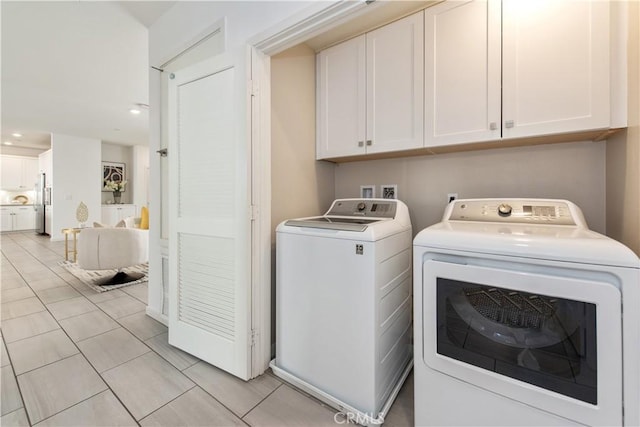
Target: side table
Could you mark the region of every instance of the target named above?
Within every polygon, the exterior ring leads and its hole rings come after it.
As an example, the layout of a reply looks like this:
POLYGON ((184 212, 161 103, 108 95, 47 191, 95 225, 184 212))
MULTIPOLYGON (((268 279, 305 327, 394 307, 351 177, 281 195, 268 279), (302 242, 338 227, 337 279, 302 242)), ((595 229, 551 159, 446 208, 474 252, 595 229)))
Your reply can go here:
POLYGON ((69 244, 68 246, 69 235, 73 235, 73 261, 77 263, 77 237, 78 233, 83 229, 81 228, 66 228, 61 230, 65 237, 65 260, 68 261, 69 259, 69 244))

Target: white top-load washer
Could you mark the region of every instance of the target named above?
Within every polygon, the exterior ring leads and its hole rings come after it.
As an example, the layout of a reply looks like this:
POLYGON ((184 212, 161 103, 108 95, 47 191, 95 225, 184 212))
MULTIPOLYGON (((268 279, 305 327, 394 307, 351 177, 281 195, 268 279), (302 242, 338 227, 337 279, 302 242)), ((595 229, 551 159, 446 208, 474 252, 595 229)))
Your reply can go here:
POLYGON ((276 374, 343 412, 344 419, 364 424, 377 424, 381 423, 410 370, 412 360, 411 259, 412 231, 408 209, 402 201, 386 199, 337 199, 324 216, 289 220, 277 226, 276 259, 276 358, 270 364, 276 374))
POLYGON ((588 229, 580 209, 566 200, 516 199, 472 199, 449 203, 441 222, 420 232, 414 239, 414 257, 415 423, 420 425, 640 425, 640 315, 640 263, 636 255, 622 244, 588 229))

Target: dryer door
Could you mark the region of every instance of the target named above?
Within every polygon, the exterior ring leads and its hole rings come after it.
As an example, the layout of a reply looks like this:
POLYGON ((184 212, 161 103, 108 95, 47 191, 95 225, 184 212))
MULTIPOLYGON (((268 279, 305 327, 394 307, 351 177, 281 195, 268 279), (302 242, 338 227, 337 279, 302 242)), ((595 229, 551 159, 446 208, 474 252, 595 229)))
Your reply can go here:
POLYGON ((423 359, 430 367, 476 386, 518 401, 585 424, 622 424, 621 299, 619 289, 611 282, 572 277, 570 270, 538 269, 539 273, 517 271, 505 264, 504 269, 427 260, 423 266, 423 359))

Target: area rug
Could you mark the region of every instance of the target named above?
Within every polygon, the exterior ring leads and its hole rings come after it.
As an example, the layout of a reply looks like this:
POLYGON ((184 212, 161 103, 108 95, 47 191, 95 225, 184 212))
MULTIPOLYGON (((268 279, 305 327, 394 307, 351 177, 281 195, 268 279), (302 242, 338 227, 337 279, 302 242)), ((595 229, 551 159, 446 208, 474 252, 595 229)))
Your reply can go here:
POLYGON ((118 270, 85 270, 79 267, 78 264, 68 261, 63 261, 58 264, 63 267, 73 275, 88 286, 98 292, 104 292, 128 286, 144 283, 148 282, 148 264, 143 264, 125 268, 122 270, 126 273, 141 273, 145 275, 140 279, 122 284, 105 286, 100 286, 95 283, 106 277, 114 276, 118 270))

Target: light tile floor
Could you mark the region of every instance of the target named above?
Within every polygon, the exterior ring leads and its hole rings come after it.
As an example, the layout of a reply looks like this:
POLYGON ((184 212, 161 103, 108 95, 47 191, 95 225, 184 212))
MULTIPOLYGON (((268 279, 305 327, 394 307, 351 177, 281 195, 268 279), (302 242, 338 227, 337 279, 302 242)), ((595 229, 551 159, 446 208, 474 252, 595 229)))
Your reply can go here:
MULTIPOLYGON (((279 379, 269 372, 249 382, 242 381, 168 344, 167 327, 145 315, 147 284, 136 285, 102 293, 96 293, 57 264, 63 260, 63 242, 53 242, 32 232, 0 234, 1 258, 0 296, 2 320, 0 426, 236 426, 304 426, 337 425, 334 416, 336 411, 279 379)), ((385 426, 413 426, 413 379, 410 375, 385 420, 385 426)))

